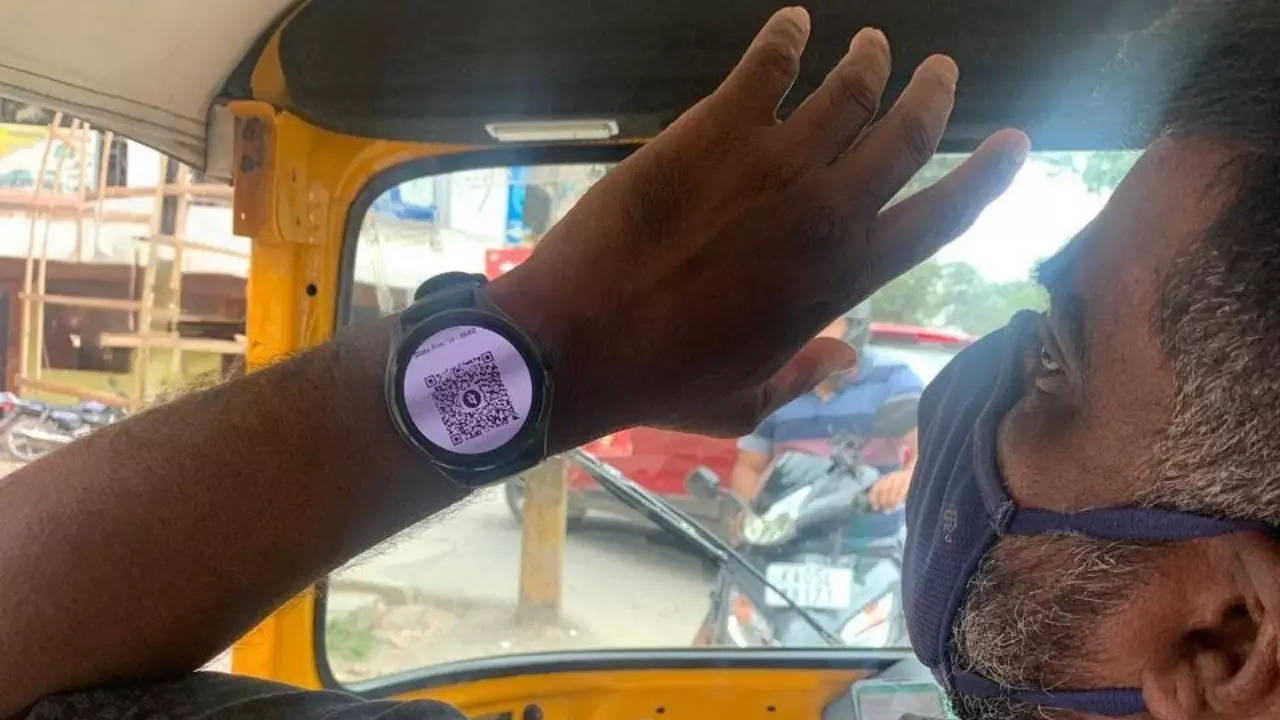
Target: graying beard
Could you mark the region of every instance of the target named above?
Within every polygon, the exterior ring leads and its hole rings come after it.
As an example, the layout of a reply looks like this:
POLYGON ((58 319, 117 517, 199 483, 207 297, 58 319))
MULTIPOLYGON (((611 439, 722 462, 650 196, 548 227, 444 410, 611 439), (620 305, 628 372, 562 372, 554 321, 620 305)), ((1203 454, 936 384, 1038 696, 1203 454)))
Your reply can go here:
POLYGON ((955 715, 963 720, 1073 720, 1078 714, 1062 711, 1045 709, 1006 699, 998 698, 983 699, 952 693, 948 699, 955 715))
POLYGON ((955 634, 960 669, 975 671, 1006 687, 1052 688, 1081 683, 1082 664, 1091 621, 1111 613, 1124 603, 1141 578, 1142 556, 1152 548, 1138 543, 1102 542, 1068 534, 1030 537, 1005 537, 991 550, 970 583, 967 602, 958 617, 955 634))

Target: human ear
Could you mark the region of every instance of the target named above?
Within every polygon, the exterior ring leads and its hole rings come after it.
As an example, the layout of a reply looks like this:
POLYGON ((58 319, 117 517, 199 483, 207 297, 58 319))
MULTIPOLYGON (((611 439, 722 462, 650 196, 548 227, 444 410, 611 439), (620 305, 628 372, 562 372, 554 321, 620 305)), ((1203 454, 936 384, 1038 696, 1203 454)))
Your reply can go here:
POLYGON ((1154 609, 1167 617, 1168 642, 1142 670, 1142 687, 1149 713, 1160 720, 1198 720, 1270 718, 1280 715, 1280 544, 1261 533, 1241 533, 1188 544, 1159 570, 1166 580, 1173 574, 1179 575, 1175 594, 1166 594, 1165 608, 1154 609))

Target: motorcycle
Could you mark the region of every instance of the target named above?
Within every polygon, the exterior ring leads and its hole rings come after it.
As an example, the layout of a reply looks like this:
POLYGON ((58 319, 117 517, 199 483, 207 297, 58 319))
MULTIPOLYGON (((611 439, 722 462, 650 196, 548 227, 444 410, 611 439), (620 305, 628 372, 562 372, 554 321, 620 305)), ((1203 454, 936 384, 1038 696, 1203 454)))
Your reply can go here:
MULTIPOLYGON (((847 646, 876 648, 908 645, 900 591, 901 561, 906 532, 898 515, 872 512, 868 494, 881 472, 861 461, 862 440, 846 438, 837 441, 831 458, 791 451, 780 454, 767 468, 757 498, 745 503, 723 486, 714 471, 697 468, 686 478, 686 490, 701 497, 725 497, 739 504, 742 517, 738 550, 764 577, 721 572, 712 593, 710 611, 694 643, 743 647, 820 645, 831 635, 847 646), (813 626, 816 619, 824 633, 813 626)), ((916 423, 917 399, 905 398, 884 404, 874 419, 870 437, 891 438, 904 436, 916 423)))
POLYGON ((23 462, 29 462, 123 418, 124 411, 98 402, 88 401, 69 406, 58 406, 19 397, 11 393, 4 393, 0 405, 9 408, 0 425, 0 433, 5 439, 5 448, 12 457, 23 462))

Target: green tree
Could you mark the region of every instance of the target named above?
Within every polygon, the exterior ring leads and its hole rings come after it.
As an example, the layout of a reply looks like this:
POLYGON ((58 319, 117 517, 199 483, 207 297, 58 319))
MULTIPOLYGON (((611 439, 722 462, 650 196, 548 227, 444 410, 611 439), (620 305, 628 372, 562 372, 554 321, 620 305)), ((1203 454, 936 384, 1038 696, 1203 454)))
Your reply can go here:
POLYGON ((940 290, 942 267, 936 260, 931 258, 895 279, 875 294, 872 299, 872 309, 874 318, 879 321, 919 325, 933 325, 938 324, 943 306, 940 290))
MULTIPOLYGON (((1021 309, 1041 310, 1047 307, 1048 299, 1043 289, 1030 280, 996 283, 985 280, 975 268, 964 262, 943 263, 931 258, 890 283, 873 296, 873 317, 878 321, 942 327, 981 335, 1003 326, 1013 313, 1021 309)), ((1133 151, 1042 152, 1035 155, 1035 161, 1049 166, 1051 172, 1077 175, 1091 193, 1111 193, 1130 170, 1141 153, 1133 151)), ((962 154, 936 155, 911 179, 894 200, 900 200, 928 187, 961 164, 967 156, 962 154)))
POLYGON ((1132 168, 1141 153, 1137 151, 1098 151, 1088 153, 1081 173, 1081 177, 1089 191, 1097 193, 1111 193, 1132 168))
POLYGON ((897 202, 918 192, 932 185, 961 164, 967 158, 969 154, 957 153, 936 155, 918 171, 898 193, 892 202, 897 202))
MULTIPOLYGON (((1089 191, 1096 193, 1111 193, 1130 170, 1140 155, 1141 151, 1117 150, 1098 151, 1036 152, 1033 157, 1036 162, 1049 167, 1052 174, 1074 174, 1079 176, 1089 191)), ((967 154, 941 154, 936 156, 919 171, 899 194, 898 198, 906 197, 927 187, 943 177, 967 158, 967 154)))
MULTIPOLYGON (((1047 295, 1036 283, 1026 280, 1001 283, 990 283, 979 277, 972 281, 952 290, 952 303, 947 312, 945 326, 958 329, 976 336, 984 335, 1005 325, 1013 314, 1022 309, 1043 310, 1047 307, 1047 295)), ((971 267, 964 265, 971 272, 971 267)))
POLYGON ((888 284, 872 298, 873 318, 879 321, 942 327, 961 331, 974 335, 983 335, 1004 325, 1015 312, 1022 309, 1043 310, 1047 305, 1047 295, 1037 284, 1028 280, 994 283, 985 280, 975 268, 965 262, 940 263, 935 259, 930 259, 888 284))

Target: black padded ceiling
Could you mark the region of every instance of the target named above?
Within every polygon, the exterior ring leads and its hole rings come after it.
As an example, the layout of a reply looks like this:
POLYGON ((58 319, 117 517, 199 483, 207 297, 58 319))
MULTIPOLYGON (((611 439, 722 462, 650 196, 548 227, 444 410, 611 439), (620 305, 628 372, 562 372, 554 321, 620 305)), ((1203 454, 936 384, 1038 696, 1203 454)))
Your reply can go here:
MULTIPOLYGON (((362 135, 470 143, 489 143, 482 124, 498 120, 602 117, 618 119, 625 137, 651 136, 720 81, 763 21, 780 4, 769 0, 312 0, 283 28, 280 58, 295 111, 324 127, 362 135)), ((952 53, 961 66, 961 91, 943 150, 966 150, 994 129, 1011 124, 1028 129, 1039 149, 1121 147, 1124 138, 1093 102, 1095 86, 1125 33, 1147 26, 1170 6, 1170 0, 814 0, 808 3, 814 28, 802 75, 783 112, 810 91, 845 50, 851 33, 865 24, 883 28, 894 45, 895 69, 888 93, 896 95, 916 63, 933 51, 952 53)))

